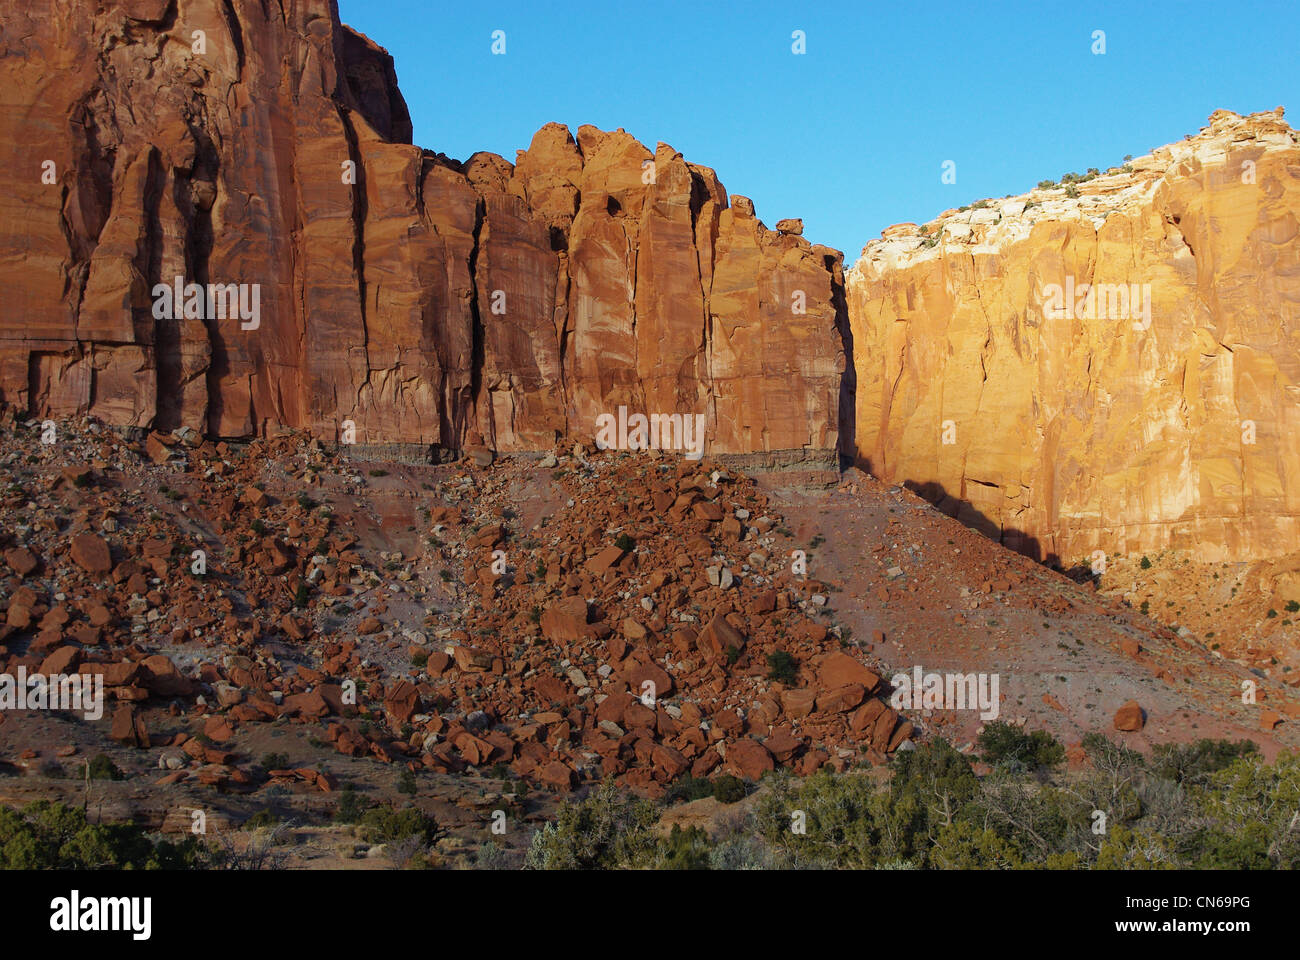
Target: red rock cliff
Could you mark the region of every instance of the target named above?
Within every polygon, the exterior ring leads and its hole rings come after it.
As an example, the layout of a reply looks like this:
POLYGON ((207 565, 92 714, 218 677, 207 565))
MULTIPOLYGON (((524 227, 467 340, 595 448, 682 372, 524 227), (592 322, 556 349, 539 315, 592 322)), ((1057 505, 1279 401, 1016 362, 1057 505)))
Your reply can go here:
POLYGON ((728 198, 715 174, 660 143, 653 154, 625 132, 546 125, 513 163, 480 153, 463 164, 411 145, 411 124, 388 53, 340 23, 334 4, 316 0, 267 5, 251 0, 76 0, 46 9, 1 14, 0 197, 0 398, 40 415, 94 414, 113 424, 197 429, 232 438, 296 426, 332 440, 351 419, 359 444, 412 443, 457 450, 476 434, 501 452, 549 448, 561 437, 591 438, 596 416, 625 404, 634 411, 704 413, 711 452, 833 451, 852 386, 840 253, 803 240, 796 220, 768 231, 745 198, 728 198), (179 277, 197 284, 259 284, 257 327, 239 317, 157 319, 153 287, 179 277))

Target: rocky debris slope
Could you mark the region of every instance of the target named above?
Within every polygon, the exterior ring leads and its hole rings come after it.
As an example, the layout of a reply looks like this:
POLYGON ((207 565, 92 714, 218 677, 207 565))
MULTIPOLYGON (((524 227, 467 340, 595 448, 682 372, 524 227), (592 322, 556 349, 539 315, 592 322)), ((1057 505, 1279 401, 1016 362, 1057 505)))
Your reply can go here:
MULTIPOLYGON (((48 444, 40 422, 19 423, 9 407, 3 416, 5 488, 0 644, 4 672, 101 673, 111 702, 100 724, 109 740, 158 753, 159 785, 196 781, 226 790, 252 790, 274 781, 334 790, 336 776, 313 767, 262 769, 243 745, 264 725, 308 725, 335 753, 443 772, 508 769, 513 776, 562 788, 609 776, 653 794, 678 777, 728 771, 751 780, 781 764, 805 772, 883 758, 907 743, 915 728, 883 699, 888 687, 843 632, 818 613, 827 597, 774 543, 780 520, 750 479, 682 458, 575 450, 487 469, 430 468, 397 476, 373 467, 363 477, 311 439, 283 437, 242 447, 207 441, 189 429, 127 440, 93 420, 60 425, 48 444)), ((0 714, 5 734, 21 740, 25 715, 0 714)))
POLYGON ((9 92, 0 112, 0 282, 8 294, 0 314, 0 398, 42 417, 94 415, 111 424, 197 431, 224 438, 272 435, 280 427, 302 429, 321 439, 504 451, 547 450, 561 437, 591 439, 597 414, 618 411, 704 414, 712 452, 792 451, 833 463, 842 404, 848 409, 842 255, 804 240, 797 219, 767 230, 745 197, 728 197, 716 175, 662 143, 652 152, 624 132, 546 125, 514 164, 482 152, 461 163, 412 145, 410 120, 387 52, 339 23, 334 3, 313 0, 273 9, 256 2, 140 0, 109 5, 77 0, 52 12, 12 8, 0 16, 0 81, 9 92), (243 284, 245 313, 189 309, 159 318, 154 287, 177 279, 198 284, 243 284))
POLYGON ((917 739, 941 733, 959 743, 975 736, 977 710, 891 705, 893 671, 960 669, 1002 674, 1001 716, 1078 737, 1130 699, 1139 702, 1146 744, 1211 731, 1291 743, 1299 732, 1293 674, 1258 669, 1258 704, 1240 704, 1241 672, 1125 607, 967 531, 908 492, 852 476, 835 493, 778 493, 708 460, 568 448, 491 464, 358 466, 301 435, 243 444, 214 443, 189 430, 124 437, 95 420, 59 423, 54 434, 0 410, 0 615, 0 672, 102 674, 109 703, 98 721, 47 711, 0 711, 0 771, 66 774, 61 765, 107 751, 144 791, 334 792, 344 783, 370 783, 385 768, 407 769, 440 794, 450 773, 544 785, 561 791, 609 778, 653 796, 685 777, 759 777, 780 766, 800 772, 875 764, 917 739))
MULTIPOLYGON (((502 749, 520 773, 567 785, 575 772, 589 779, 611 777, 648 791, 687 772, 699 778, 721 770, 753 781, 778 765, 809 773, 828 763, 839 770, 864 758, 877 762, 908 741, 915 728, 878 696, 888 691, 878 672, 864 662, 851 638, 825 615, 826 585, 802 575, 797 556, 778 548, 780 519, 750 479, 705 465, 625 454, 594 456, 579 449, 560 479, 568 508, 516 534, 508 521, 514 500, 506 483, 480 483, 464 501, 469 532, 465 570, 477 593, 467 608, 465 628, 449 636, 460 644, 428 658, 428 672, 455 705, 494 704, 489 713, 503 720, 519 717, 510 738, 480 744, 478 750, 502 749), (494 552, 506 569, 493 571, 494 552)), ((443 763, 463 763, 474 738, 451 728, 448 743, 432 751, 443 763)))
POLYGON ((1032 557, 1088 566, 1095 552, 1133 556, 1170 547, 1201 561, 1245 561, 1291 552, 1300 532, 1300 314, 1300 144, 1279 110, 1245 117, 1219 110, 1200 133, 1109 170, 942 214, 927 225, 899 224, 868 244, 847 278, 857 381, 856 447, 859 462, 880 478, 908 483, 949 512, 1032 557))

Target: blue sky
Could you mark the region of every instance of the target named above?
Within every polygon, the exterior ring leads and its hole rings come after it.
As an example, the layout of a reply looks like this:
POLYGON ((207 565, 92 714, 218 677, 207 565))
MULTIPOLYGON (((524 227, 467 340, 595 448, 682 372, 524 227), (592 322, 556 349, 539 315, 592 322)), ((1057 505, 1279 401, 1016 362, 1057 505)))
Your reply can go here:
POLYGON ((482 149, 513 159, 538 127, 549 121, 627 130, 651 148, 660 140, 716 171, 729 192, 750 196, 768 226, 785 217, 803 217, 806 237, 844 250, 850 264, 865 243, 893 222, 926 220, 944 209, 1029 189, 1041 179, 1112 164, 1198 130, 1217 107, 1245 113, 1287 106, 1292 125, 1300 122, 1300 2, 1129 1, 1120 3, 1010 2, 743 2, 508 2, 449 4, 417 0, 339 0, 341 18, 389 50, 413 118, 415 143, 462 160, 482 149), (494 30, 506 31, 506 55, 491 54, 494 30), (805 32, 806 54, 792 53, 793 31, 805 32), (941 183, 942 164, 956 164, 956 184, 941 183), (1094 30, 1105 31, 1105 54, 1092 53, 1094 30))

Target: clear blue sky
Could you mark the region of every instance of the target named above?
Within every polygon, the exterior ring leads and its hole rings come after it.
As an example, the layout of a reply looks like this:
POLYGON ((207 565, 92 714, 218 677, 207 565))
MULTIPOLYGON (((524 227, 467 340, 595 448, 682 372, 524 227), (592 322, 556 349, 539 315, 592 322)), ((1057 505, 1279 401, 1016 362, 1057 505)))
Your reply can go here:
POLYGON ((748 195, 769 227, 783 217, 803 217, 806 238, 842 249, 851 264, 864 243, 893 222, 926 220, 944 209, 1029 189, 1040 180, 1111 164, 1197 131, 1217 107, 1245 113, 1285 106, 1292 125, 1300 124, 1300 0, 1274 2, 1129 0, 1125 2, 820 2, 547 2, 442 3, 425 0, 339 0, 341 18, 389 50, 412 115, 415 143, 462 160, 480 149, 511 159, 546 121, 626 129, 652 149, 662 139, 694 162, 714 167, 729 193, 748 195), (506 55, 491 54, 492 31, 506 33, 506 55), (956 163, 956 185, 940 183, 944 160, 956 163), (1105 30, 1106 54, 1092 54, 1093 30, 1105 30), (791 33, 805 32, 807 53, 793 55, 791 33))

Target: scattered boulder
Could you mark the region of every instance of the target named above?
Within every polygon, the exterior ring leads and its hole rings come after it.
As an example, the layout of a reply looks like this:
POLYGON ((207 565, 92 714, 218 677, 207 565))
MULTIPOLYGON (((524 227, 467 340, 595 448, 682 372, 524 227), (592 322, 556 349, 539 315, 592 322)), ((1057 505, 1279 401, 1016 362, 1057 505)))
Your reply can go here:
POLYGON ((1114 729, 1123 732, 1137 732, 1142 730, 1146 720, 1145 713, 1137 701, 1131 700, 1120 707, 1114 717, 1114 729))
POLYGON ((87 573, 96 576, 107 574, 113 569, 111 554, 108 543, 97 535, 87 532, 74 537, 71 544, 71 554, 73 561, 87 573))
POLYGON ((570 596, 557 601, 548 607, 541 617, 541 628, 544 636, 549 640, 559 642, 573 642, 585 636, 588 619, 588 610, 586 601, 580 596, 570 596))

